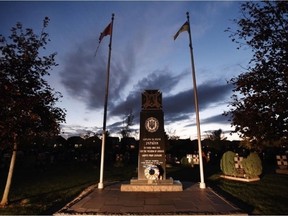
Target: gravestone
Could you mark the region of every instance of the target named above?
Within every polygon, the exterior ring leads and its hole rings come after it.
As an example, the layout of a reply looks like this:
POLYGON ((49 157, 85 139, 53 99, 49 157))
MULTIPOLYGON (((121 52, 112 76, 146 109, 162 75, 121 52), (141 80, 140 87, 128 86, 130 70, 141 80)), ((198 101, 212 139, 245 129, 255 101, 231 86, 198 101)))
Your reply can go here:
POLYGON ((162 93, 158 90, 145 90, 142 94, 142 109, 140 113, 140 138, 139 142, 138 165, 138 179, 131 179, 130 184, 125 184, 121 185, 121 191, 182 191, 182 185, 179 181, 175 181, 171 178, 167 179, 166 176, 165 137, 164 124, 164 114, 162 108, 162 93))
POLYGON ((288 166, 287 155, 283 155, 285 154, 281 155, 276 155, 277 162, 278 168, 276 169, 276 173, 281 174, 288 174, 288 166))

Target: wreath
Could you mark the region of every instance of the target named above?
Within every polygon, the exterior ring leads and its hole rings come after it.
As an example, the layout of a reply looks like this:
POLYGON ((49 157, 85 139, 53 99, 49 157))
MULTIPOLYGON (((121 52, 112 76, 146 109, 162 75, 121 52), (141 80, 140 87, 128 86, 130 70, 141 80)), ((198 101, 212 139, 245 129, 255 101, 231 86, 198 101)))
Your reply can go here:
POLYGON ((149 180, 155 180, 159 178, 159 174, 160 174, 159 168, 155 165, 148 165, 144 171, 145 177, 149 180))

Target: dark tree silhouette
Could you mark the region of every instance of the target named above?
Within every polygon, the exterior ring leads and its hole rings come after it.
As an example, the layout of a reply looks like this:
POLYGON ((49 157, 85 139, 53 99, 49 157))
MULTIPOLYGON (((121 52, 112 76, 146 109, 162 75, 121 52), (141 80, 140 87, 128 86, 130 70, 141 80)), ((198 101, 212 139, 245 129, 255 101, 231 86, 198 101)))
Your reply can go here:
POLYGON ((123 138, 129 137, 131 132, 130 126, 131 127, 133 125, 134 115, 132 111, 133 110, 130 110, 128 115, 124 117, 123 123, 123 127, 121 131, 120 132, 123 138))
POLYGON ((49 21, 47 16, 43 21, 43 27, 39 36, 35 34, 31 28, 23 29, 22 23, 18 23, 11 30, 11 35, 6 38, 0 34, 0 90, 1 94, 0 101, 1 106, 0 113, 0 145, 6 144, 7 146, 11 146, 12 155, 10 165, 7 181, 1 204, 1 206, 8 204, 8 198, 16 157, 16 151, 21 139, 30 137, 55 135, 59 134, 60 129, 59 124, 65 121, 65 111, 55 106, 56 102, 61 98, 61 94, 53 90, 44 78, 45 76, 49 75, 49 71, 56 65, 55 58, 56 52, 47 56, 42 55, 43 51, 49 40, 48 35, 45 31, 49 21))
POLYGON ((267 145, 275 145, 275 143, 287 142, 288 128, 288 67, 288 3, 285 1, 262 1, 264 2, 249 1, 241 4, 241 8, 242 18, 236 19, 234 21, 238 27, 236 31, 230 28, 227 29, 233 41, 239 45, 239 48, 247 46, 252 49, 253 56, 246 71, 238 76, 231 79, 230 81, 234 86, 234 94, 230 103, 230 110, 224 114, 231 116, 232 125, 235 126, 235 131, 242 137, 252 143, 255 148, 261 148, 267 145))
POLYGON ((211 131, 208 135, 208 137, 207 137, 209 140, 216 141, 226 140, 228 138, 224 136, 222 129, 218 129, 218 130, 211 131))

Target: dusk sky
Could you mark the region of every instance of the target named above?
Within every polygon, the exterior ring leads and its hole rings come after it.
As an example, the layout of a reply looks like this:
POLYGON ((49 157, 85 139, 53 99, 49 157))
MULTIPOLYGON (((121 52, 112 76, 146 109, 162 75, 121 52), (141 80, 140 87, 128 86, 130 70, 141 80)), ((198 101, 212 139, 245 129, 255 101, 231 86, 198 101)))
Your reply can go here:
MULTIPOLYGON (((227 81, 245 71, 251 56, 250 50, 238 50, 236 44, 231 41, 228 33, 223 31, 229 27, 237 27, 231 20, 240 17, 240 2, 234 1, 185 1, 181 2, 167 1, 112 1, 92 1, 80 2, 76 1, 26 2, 0 2, 0 34, 9 35, 11 27, 20 22, 26 27, 33 28, 35 33, 40 34, 44 17, 48 16, 50 20, 47 31, 51 40, 47 46, 46 55, 57 51, 56 62, 60 65, 51 71, 51 76, 47 77, 50 85, 57 91, 61 92, 63 97, 58 106, 67 110, 66 123, 61 125, 64 137, 75 135, 82 135, 89 131, 101 133, 103 122, 104 98, 108 53, 109 35, 103 38, 96 57, 95 52, 100 34, 110 22, 112 13, 115 14, 113 34, 107 121, 107 128, 113 136, 120 136, 120 131, 123 126, 123 118, 132 110, 134 117, 132 129, 139 130, 139 121, 141 106, 141 93, 146 89, 158 89, 162 92, 165 129, 169 133, 173 132, 181 138, 197 139, 196 125, 188 32, 182 32, 174 42, 173 37, 186 20, 186 12, 190 12, 190 20, 198 91, 202 139, 206 136, 209 131, 220 129, 227 131, 233 130, 227 117, 223 116, 223 112, 229 110, 227 106, 232 94, 232 86, 227 84, 227 81)), ((232 137, 227 133, 229 139, 237 138, 237 136, 232 137)))

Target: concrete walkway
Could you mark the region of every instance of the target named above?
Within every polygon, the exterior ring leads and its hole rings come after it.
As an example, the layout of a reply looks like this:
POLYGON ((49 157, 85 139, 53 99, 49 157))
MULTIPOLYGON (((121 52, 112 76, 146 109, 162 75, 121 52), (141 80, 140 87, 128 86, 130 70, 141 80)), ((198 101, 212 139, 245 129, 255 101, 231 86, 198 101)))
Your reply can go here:
POLYGON ((88 188, 79 196, 60 210, 54 214, 54 216, 67 215, 249 215, 236 207, 220 196, 210 188, 200 189, 198 183, 186 182, 182 182, 183 186, 183 191, 179 192, 121 192, 120 189, 121 184, 126 182, 116 182, 105 186, 104 190, 99 190, 95 185, 88 188))

